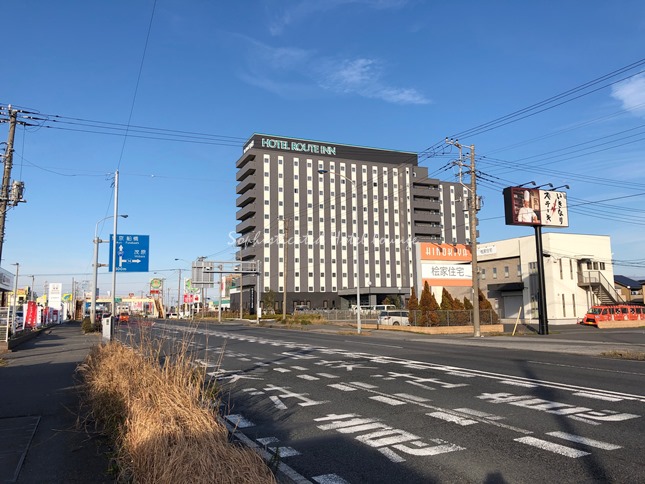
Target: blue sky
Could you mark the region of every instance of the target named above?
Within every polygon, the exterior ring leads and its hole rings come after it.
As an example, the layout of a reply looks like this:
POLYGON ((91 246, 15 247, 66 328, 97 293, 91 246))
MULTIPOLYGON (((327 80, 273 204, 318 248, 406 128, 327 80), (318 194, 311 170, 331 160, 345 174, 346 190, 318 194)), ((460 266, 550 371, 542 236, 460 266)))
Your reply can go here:
MULTIPOLYGON (((20 286, 27 285, 34 274, 38 293, 47 282, 62 282, 67 292, 73 279, 90 281, 94 232, 97 221, 113 213, 110 173, 120 169, 119 211, 130 216, 120 222, 119 233, 150 235, 150 273, 118 274, 118 294, 147 292, 150 277, 166 277, 174 298, 179 272, 198 256, 230 261, 234 254, 229 233, 235 230, 235 164, 244 143, 254 132, 421 153, 420 162, 441 180, 455 181, 455 170, 445 166, 457 156, 440 142, 458 134, 461 144, 475 144, 484 206, 480 213, 480 242, 533 234, 530 228, 504 226, 501 188, 534 180, 539 184, 569 185, 570 232, 611 235, 617 274, 645 278, 645 135, 645 66, 615 72, 645 59, 645 5, 642 1, 530 2, 501 1, 339 0, 304 1, 280 0, 229 2, 162 0, 64 1, 25 0, 3 4, 3 75, 0 79, 0 106, 14 105, 48 120, 35 127, 17 128, 12 179, 25 181, 27 202, 8 212, 2 266, 14 272, 11 263, 20 262, 20 286), (468 130, 575 89, 581 89, 485 131, 468 130)), ((98 281, 103 293, 111 287, 111 276, 104 271, 98 281)), ((111 233, 111 221, 98 228, 103 239, 111 233)), ((7 140, 8 124, 1 124, 0 140, 7 140)), ((101 244, 101 262, 107 262, 107 244, 101 244)))

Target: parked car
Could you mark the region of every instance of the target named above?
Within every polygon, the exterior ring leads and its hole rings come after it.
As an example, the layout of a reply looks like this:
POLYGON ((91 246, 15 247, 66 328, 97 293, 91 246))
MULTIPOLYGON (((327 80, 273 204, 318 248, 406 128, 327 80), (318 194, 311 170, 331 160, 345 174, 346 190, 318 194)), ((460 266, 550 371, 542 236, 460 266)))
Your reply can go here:
POLYGON ((119 316, 119 323, 128 323, 130 319, 130 317, 129 313, 125 312, 121 312, 119 316))
POLYGON ((294 314, 306 312, 310 310, 310 309, 308 306, 304 305, 296 305, 293 312, 294 314))
POLYGON ((170 319, 179 319, 179 317, 178 313, 167 313, 167 318, 170 319))
POLYGON ((378 319, 378 324, 386 325, 403 326, 409 326, 409 311, 405 310, 386 310, 380 312, 378 319))

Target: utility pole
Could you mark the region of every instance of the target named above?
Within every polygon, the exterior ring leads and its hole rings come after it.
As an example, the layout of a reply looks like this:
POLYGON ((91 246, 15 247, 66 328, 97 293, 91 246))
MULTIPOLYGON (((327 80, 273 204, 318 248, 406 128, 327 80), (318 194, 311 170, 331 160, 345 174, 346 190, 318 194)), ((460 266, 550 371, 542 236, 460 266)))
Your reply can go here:
POLYGON ((6 216, 9 197, 9 189, 11 178, 12 162, 13 158, 15 130, 17 122, 17 110, 12 110, 10 105, 8 108, 9 114, 9 120, 10 124, 7 145, 4 158, 4 169, 1 189, 0 194, 0 262, 2 259, 2 253, 4 241, 6 216))
MULTIPOLYGON (((473 337, 481 337, 480 328, 479 291, 478 264, 477 249, 477 223, 478 199, 476 189, 475 150, 475 145, 469 145, 470 153, 470 183, 468 208, 469 214, 470 244, 472 263, 473 317, 473 337)), ((446 138, 446 143, 453 145, 459 149, 459 165, 461 170, 462 157, 461 155, 463 146, 456 140, 446 138)))
POLYGON ((283 275, 283 284, 282 321, 285 322, 286 320, 287 293, 287 286, 288 254, 288 243, 289 225, 289 221, 288 217, 283 219, 284 229, 284 236, 283 240, 284 244, 283 275))

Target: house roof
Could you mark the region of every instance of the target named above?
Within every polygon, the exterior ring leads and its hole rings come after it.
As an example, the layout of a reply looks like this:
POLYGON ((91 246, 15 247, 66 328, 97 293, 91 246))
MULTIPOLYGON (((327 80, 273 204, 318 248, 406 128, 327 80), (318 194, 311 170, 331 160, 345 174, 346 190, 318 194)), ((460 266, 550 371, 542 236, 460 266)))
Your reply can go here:
POLYGON ((622 286, 632 289, 640 289, 641 287, 641 283, 625 276, 619 275, 614 275, 614 282, 622 286))

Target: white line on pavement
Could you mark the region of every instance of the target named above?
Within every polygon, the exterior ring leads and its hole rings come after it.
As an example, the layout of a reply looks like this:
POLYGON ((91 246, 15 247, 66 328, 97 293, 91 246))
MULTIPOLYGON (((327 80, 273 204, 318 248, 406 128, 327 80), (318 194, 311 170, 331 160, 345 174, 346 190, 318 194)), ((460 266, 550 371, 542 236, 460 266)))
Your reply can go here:
POLYGON ((276 407, 277 408, 281 410, 283 410, 287 409, 286 405, 276 396, 270 396, 270 398, 276 407))
POLYGON ((550 442, 533 437, 528 436, 514 439, 514 441, 520 442, 540 449, 562 455, 566 457, 577 458, 590 454, 590 453, 550 442))
POLYGON ((403 405, 407 402, 405 402, 388 397, 384 396, 380 396, 376 395, 378 396, 368 397, 372 400, 373 400, 388 404, 394 406, 403 405))
POLYGON ((616 450, 621 448, 621 446, 600 441, 571 434, 570 434, 564 432, 557 431, 553 432, 548 432, 547 435, 582 444, 592 447, 599 448, 605 450, 616 450))

